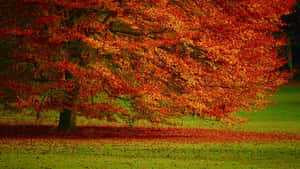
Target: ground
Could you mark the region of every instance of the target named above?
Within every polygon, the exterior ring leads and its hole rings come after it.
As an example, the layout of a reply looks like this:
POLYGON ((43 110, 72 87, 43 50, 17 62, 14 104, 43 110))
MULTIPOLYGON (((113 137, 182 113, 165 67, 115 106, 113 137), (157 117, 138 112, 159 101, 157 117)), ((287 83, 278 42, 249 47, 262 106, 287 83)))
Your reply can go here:
POLYGON ((179 124, 175 126, 153 125, 143 121, 137 122, 135 128, 130 128, 121 123, 110 123, 101 121, 78 118, 79 126, 77 134, 66 132, 56 132, 55 127, 57 123, 57 114, 41 120, 38 125, 32 125, 35 121, 34 114, 18 115, 2 112, 0 120, 0 168, 204 168, 240 168, 244 169, 251 168, 300 168, 300 85, 296 82, 283 87, 272 100, 279 102, 274 105, 270 105, 260 112, 247 113, 241 112, 236 114, 242 117, 248 118, 250 122, 232 126, 225 125, 216 121, 211 121, 194 117, 187 117, 175 120, 179 124))

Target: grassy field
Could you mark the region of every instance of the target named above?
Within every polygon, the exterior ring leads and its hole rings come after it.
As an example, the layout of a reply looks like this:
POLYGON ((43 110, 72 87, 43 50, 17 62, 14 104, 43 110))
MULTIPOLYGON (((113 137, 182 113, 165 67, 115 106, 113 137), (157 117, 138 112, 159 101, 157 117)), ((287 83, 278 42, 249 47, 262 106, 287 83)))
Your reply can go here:
POLYGON ((122 168, 142 168, 146 169, 155 168, 159 168, 163 169, 170 168, 205 169, 209 168, 218 169, 257 169, 261 168, 280 169, 295 169, 300 167, 300 162, 299 143, 250 144, 246 143, 241 144, 217 143, 186 144, 149 142, 145 143, 139 142, 131 142, 127 143, 121 142, 117 142, 111 143, 92 140, 86 141, 50 140, 2 140, 0 146, 1 151, 0 162, 0 168, 45 168, 102 168, 100 169, 109 168, 113 169, 122 168))
MULTIPOLYGON (((217 143, 213 142, 207 143, 173 143, 154 141, 143 142, 139 141, 130 142, 95 139, 45 139, 41 138, 29 139, 31 138, 24 139, 0 138, 0 168, 49 168, 147 168, 171 168, 224 169, 257 169, 261 168, 278 169, 287 169, 300 168, 300 141, 278 141, 270 143, 260 143, 256 142, 250 143, 217 143)), ((215 121, 211 121, 190 117, 176 120, 179 128, 191 128, 189 127, 212 129, 224 129, 248 131, 269 132, 286 132, 300 134, 300 85, 289 85, 281 88, 281 89, 272 100, 278 101, 278 104, 270 105, 260 112, 250 113, 238 113, 239 116, 250 119, 248 123, 240 124, 236 126, 228 126, 215 121)), ((27 116, 20 114, 16 116, 6 112, 1 114, 0 123, 11 123, 16 124, 33 123, 35 120, 34 114, 27 116)), ((78 118, 78 125, 124 125, 124 123, 110 123, 101 121, 78 118)), ((53 113, 50 117, 41 121, 40 124, 46 124, 57 125, 57 113, 53 113)), ((141 121, 136 124, 138 126, 147 126, 151 124, 141 121)))

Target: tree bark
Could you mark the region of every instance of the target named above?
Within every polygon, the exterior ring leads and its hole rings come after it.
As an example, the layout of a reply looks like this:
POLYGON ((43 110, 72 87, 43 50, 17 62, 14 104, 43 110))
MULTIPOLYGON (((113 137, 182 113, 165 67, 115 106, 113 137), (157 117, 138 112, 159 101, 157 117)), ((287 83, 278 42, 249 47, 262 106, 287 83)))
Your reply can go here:
POLYGON ((76 114, 70 110, 68 109, 63 109, 63 110, 60 114, 59 124, 57 128, 58 131, 68 131, 75 132, 77 130, 76 125, 76 114))
MULTIPOLYGON (((76 114, 69 108, 67 107, 74 106, 78 103, 77 102, 79 91, 79 87, 78 83, 75 82, 77 81, 73 81, 75 85, 75 88, 70 92, 65 92, 65 105, 70 105, 65 107, 64 107, 62 112, 60 112, 59 124, 57 128, 58 131, 67 131, 74 132, 77 130, 76 123, 76 114)), ((73 75, 68 71, 67 71, 64 73, 63 80, 69 80, 73 78, 73 75)))

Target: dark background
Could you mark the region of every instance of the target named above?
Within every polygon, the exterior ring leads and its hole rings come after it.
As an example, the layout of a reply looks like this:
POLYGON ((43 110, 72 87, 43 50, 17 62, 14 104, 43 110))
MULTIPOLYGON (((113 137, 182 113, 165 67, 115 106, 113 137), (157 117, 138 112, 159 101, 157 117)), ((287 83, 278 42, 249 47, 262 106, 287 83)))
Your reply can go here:
MULTIPOLYGON (((285 46, 287 52, 288 48, 291 48, 292 58, 292 69, 294 69, 296 71, 293 78, 295 80, 300 80, 300 55, 299 57, 300 51, 300 24, 299 26, 300 18, 300 14, 299 16, 300 10, 300 0, 297 0, 297 4, 293 7, 293 11, 291 14, 282 16, 282 20, 289 25, 285 26, 283 26, 282 29, 283 29, 285 34, 287 34, 288 38, 289 38, 290 42, 289 46, 285 46)), ((286 65, 285 69, 286 68, 290 69, 290 65, 286 65)))

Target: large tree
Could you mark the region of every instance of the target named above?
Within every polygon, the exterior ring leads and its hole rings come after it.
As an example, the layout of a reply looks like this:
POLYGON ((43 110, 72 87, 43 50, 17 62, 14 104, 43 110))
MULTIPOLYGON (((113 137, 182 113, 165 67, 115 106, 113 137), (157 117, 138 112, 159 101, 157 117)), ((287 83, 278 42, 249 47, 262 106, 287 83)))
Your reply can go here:
POLYGON ((115 118, 144 119, 154 122, 165 122, 170 118, 188 115, 208 116, 220 119, 231 119, 236 111, 262 107, 269 102, 265 100, 278 86, 286 82, 290 75, 285 72, 280 72, 279 68, 287 62, 279 56, 277 48, 285 44, 285 37, 273 37, 272 33, 278 31, 281 24, 280 16, 289 13, 290 7, 294 4, 294 0, 197 0, 53 0, 12 0, 0 3, 1 66, 0 97, 11 105, 15 105, 21 110, 29 108, 39 112, 51 110, 61 111, 59 129, 66 130, 75 130, 75 115, 81 115, 90 118, 115 118), (126 109, 113 100, 125 100, 129 105, 126 109))

